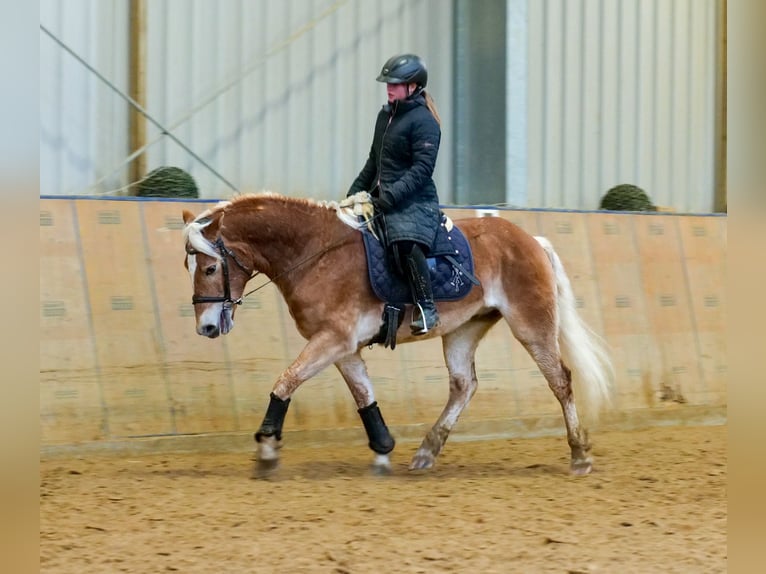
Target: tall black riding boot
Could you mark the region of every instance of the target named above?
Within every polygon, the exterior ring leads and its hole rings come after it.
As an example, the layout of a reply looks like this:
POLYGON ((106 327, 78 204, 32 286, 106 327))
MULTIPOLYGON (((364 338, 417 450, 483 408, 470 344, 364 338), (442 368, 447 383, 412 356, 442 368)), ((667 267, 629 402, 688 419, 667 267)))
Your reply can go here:
POLYGON ((439 317, 434 303, 429 269, 425 256, 420 248, 415 244, 407 258, 407 275, 413 294, 413 298, 415 305, 413 309, 413 319, 410 327, 413 334, 418 335, 424 334, 439 325, 439 317))

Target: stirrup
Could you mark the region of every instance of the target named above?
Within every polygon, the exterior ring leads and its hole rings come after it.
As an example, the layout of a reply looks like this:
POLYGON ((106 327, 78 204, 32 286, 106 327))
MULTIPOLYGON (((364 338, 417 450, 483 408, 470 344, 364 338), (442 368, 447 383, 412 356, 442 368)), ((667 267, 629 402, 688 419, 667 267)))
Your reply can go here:
POLYGON ((410 324, 410 328, 413 335, 422 335, 427 333, 438 326, 440 322, 438 315, 434 307, 435 321, 429 328, 425 315, 425 310, 419 302, 413 302, 413 318, 410 324), (418 323, 418 319, 422 320, 422 328, 418 323), (419 318, 415 313, 415 308, 419 314, 419 318))

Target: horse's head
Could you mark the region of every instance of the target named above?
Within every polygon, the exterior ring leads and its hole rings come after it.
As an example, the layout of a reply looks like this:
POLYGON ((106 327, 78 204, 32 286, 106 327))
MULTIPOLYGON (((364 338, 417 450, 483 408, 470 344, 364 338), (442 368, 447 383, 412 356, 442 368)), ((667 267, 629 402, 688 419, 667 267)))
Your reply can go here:
POLYGON ((185 266, 190 274, 193 287, 192 301, 195 309, 197 334, 213 338, 227 333, 234 327, 233 319, 236 306, 240 304, 245 285, 252 276, 252 271, 248 268, 249 262, 242 252, 238 253, 236 244, 227 244, 221 234, 221 223, 224 213, 223 209, 213 209, 196 217, 188 211, 183 210, 185 248, 186 252, 185 266))

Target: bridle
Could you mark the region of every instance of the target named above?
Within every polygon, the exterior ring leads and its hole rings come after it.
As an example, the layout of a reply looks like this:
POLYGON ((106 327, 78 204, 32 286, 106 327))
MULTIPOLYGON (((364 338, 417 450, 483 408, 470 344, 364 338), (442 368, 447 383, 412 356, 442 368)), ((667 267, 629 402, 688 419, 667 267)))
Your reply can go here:
MULTIPOLYGON (((250 276, 248 281, 258 274, 249 270, 239 261, 234 252, 225 246, 220 236, 213 245, 217 248, 221 256, 221 262, 224 288, 224 292, 223 296, 199 296, 195 294, 192 297, 192 305, 207 303, 223 303, 225 308, 231 309, 233 305, 241 305, 243 297, 233 300, 231 294, 228 260, 229 256, 240 269, 250 276)), ((198 252, 194 250, 187 250, 188 255, 196 255, 198 252)))

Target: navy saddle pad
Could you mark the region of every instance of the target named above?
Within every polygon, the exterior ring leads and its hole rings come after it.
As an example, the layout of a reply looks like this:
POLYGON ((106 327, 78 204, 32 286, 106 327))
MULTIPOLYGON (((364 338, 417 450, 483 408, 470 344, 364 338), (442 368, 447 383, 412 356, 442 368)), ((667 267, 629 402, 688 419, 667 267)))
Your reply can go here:
MULTIPOLYGON (((458 300, 466 296, 470 291, 474 282, 478 283, 474 277, 474 265, 470 246, 463 233, 454 224, 449 232, 446 228, 446 218, 444 218, 437 232, 434 244, 426 255, 431 274, 432 287, 435 300, 458 300)), ((380 300, 393 304, 412 304, 412 295, 408 282, 393 269, 382 245, 364 225, 361 230, 363 236, 368 266, 369 277, 373 290, 380 300)))

